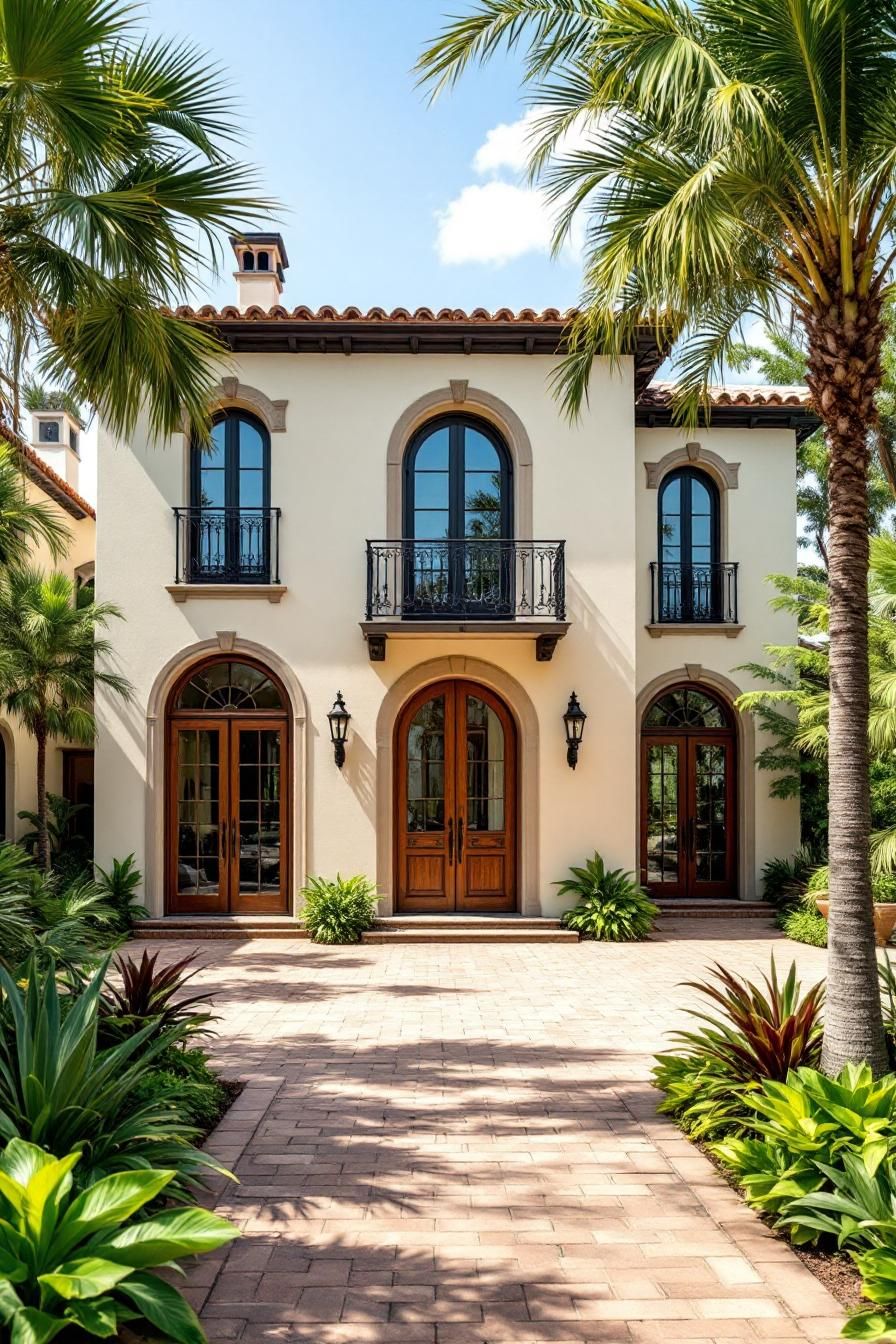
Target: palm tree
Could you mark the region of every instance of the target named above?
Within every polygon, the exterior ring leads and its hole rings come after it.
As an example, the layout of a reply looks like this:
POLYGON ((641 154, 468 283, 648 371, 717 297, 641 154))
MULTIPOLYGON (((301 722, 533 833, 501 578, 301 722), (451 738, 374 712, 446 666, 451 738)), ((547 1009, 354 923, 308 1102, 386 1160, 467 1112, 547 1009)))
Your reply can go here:
POLYGON ((793 316, 805 335, 808 385, 824 428, 829 462, 830 708, 830 945, 823 1065, 833 1073, 849 1060, 867 1059, 877 1069, 886 1065, 872 926, 869 855, 867 580, 868 560, 867 483, 884 333, 881 315, 892 272, 896 194, 896 15, 893 0, 481 0, 469 16, 452 21, 420 58, 421 77, 435 91, 454 82, 471 62, 488 60, 503 46, 524 50, 524 78, 534 103, 542 107, 530 164, 559 210, 555 243, 562 244, 579 209, 587 211, 582 310, 571 325, 555 388, 571 413, 586 400, 593 359, 631 351, 637 328, 648 323, 664 340, 680 339, 678 413, 691 426, 706 405, 706 388, 751 314, 772 325, 793 316), (572 127, 585 132, 585 146, 564 153, 559 138, 572 127))
POLYGON ((113 431, 126 437, 142 408, 158 436, 181 429, 186 414, 198 433, 207 433, 208 401, 222 347, 206 326, 179 320, 165 307, 183 301, 208 261, 218 260, 220 229, 240 231, 270 208, 254 195, 253 174, 226 152, 235 134, 223 75, 193 46, 141 36, 130 0, 0 0, 0 413, 17 429, 24 375, 36 358, 38 370, 75 399, 98 408, 113 431))
POLYGON ((111 653, 110 642, 96 633, 121 613, 108 602, 77 606, 74 582, 61 572, 46 574, 36 567, 15 566, 0 577, 0 630, 4 631, 0 654, 0 701, 7 712, 17 718, 37 743, 37 862, 43 869, 49 868, 50 856, 47 825, 46 751, 50 737, 91 745, 94 739, 93 688, 98 681, 126 699, 132 690, 125 677, 94 664, 111 653))
POLYGON ((16 450, 0 438, 0 568, 5 568, 21 560, 30 546, 40 542, 45 543, 54 559, 58 559, 65 553, 70 537, 69 531, 61 521, 56 510, 48 501, 33 501, 28 499, 24 477, 16 457, 16 450))

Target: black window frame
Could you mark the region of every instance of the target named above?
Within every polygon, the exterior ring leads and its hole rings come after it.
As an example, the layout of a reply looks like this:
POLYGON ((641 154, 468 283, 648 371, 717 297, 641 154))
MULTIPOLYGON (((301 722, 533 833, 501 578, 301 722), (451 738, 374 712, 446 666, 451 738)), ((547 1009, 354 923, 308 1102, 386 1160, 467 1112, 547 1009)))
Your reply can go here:
POLYGON ((697 467, 686 465, 672 470, 661 480, 657 503, 657 536, 658 600, 661 621, 669 623, 690 623, 698 621, 720 621, 722 605, 721 562, 721 498, 718 486, 709 474, 697 467), (696 481, 705 488, 710 500, 710 560, 695 563, 693 557, 692 524, 693 520, 691 483, 696 481), (665 561, 664 523, 665 519, 664 501, 668 487, 675 481, 680 482, 679 537, 679 561, 665 561), (671 572, 678 570, 676 582, 669 582, 671 572), (670 594, 678 594, 674 608, 670 601, 670 594), (701 576, 699 571, 708 569, 710 574, 701 576))
POLYGON ((403 535, 406 540, 436 540, 431 538, 416 538, 414 530, 415 493, 415 461, 420 448, 433 433, 446 426, 449 430, 448 466, 449 482, 449 540, 460 541, 469 540, 459 528, 463 526, 465 509, 464 480, 463 433, 468 429, 476 430, 489 440, 496 449, 500 464, 501 530, 496 540, 512 540, 514 535, 513 504, 513 473, 512 460, 504 439, 490 423, 475 416, 449 413, 425 422, 415 433, 408 444, 404 458, 403 491, 403 535))
POLYGON ((224 450, 224 505, 203 506, 201 495, 202 465, 207 451, 193 441, 190 450, 190 528, 189 549, 191 570, 195 581, 229 583, 269 583, 271 572, 271 443, 268 428, 258 416, 241 408, 229 408, 218 412, 212 418, 213 427, 223 423, 225 427, 224 450), (262 504, 258 506, 243 506, 239 503, 240 485, 240 428, 244 423, 259 432, 262 445, 262 504), (225 563, 223 572, 204 570, 201 555, 201 541, 204 516, 220 513, 224 511, 225 543, 225 563), (247 571, 242 566, 240 534, 242 515, 259 515, 257 527, 261 550, 261 562, 247 571))

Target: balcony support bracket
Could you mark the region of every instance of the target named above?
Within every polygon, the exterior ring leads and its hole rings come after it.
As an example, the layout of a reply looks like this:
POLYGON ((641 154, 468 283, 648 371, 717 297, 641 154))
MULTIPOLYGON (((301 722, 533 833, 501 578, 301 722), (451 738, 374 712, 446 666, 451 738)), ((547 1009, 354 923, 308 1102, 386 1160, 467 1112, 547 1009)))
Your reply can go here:
POLYGON ((542 662, 551 661, 558 642, 566 635, 570 622, 487 621, 467 621, 437 620, 423 621, 395 619, 387 620, 360 621, 360 628, 368 647, 368 657, 371 662, 383 662, 386 658, 386 643, 388 638, 440 640, 444 639, 469 641, 483 638, 496 639, 528 639, 533 642, 536 661, 542 662))

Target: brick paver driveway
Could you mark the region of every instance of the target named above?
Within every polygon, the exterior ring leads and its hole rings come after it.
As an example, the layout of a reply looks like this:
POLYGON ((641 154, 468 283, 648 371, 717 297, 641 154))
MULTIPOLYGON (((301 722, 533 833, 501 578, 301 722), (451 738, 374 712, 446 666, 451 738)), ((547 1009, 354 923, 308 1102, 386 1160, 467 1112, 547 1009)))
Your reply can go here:
MULTIPOLYGON (((650 1061, 688 994, 677 985, 716 958, 741 971, 767 967, 772 946, 785 966, 795 952, 807 976, 821 975, 824 954, 780 942, 762 923, 692 920, 643 945, 317 947, 305 942, 206 943, 199 948, 221 1017, 215 1055, 225 1071, 249 1079, 246 1090, 215 1135, 214 1148, 241 1178, 217 1204, 245 1230, 228 1254, 204 1260, 189 1280, 211 1340, 471 1344, 487 1341, 829 1340, 839 1336, 840 1308, 784 1244, 773 1238, 704 1160, 655 1109, 657 1095, 648 1084, 650 1061)), ((163 945, 171 957, 187 950, 179 943, 163 945)))

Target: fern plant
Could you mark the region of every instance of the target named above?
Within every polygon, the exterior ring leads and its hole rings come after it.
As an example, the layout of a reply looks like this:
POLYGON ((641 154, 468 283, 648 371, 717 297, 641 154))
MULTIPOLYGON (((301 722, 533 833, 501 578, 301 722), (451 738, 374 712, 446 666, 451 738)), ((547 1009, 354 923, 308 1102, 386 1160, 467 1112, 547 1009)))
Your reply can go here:
POLYGON ((632 875, 621 869, 607 870, 600 854, 596 852, 583 867, 570 867, 571 876, 556 883, 561 895, 575 895, 578 903, 561 917, 564 926, 587 938, 603 941, 636 941, 646 938, 659 911, 632 875))
POLYGON ((375 884, 366 877, 359 875, 343 879, 338 873, 335 878, 310 877, 300 893, 304 901, 302 917, 314 942, 332 944, 346 944, 358 942, 364 932, 372 926, 375 916, 378 897, 375 884))

